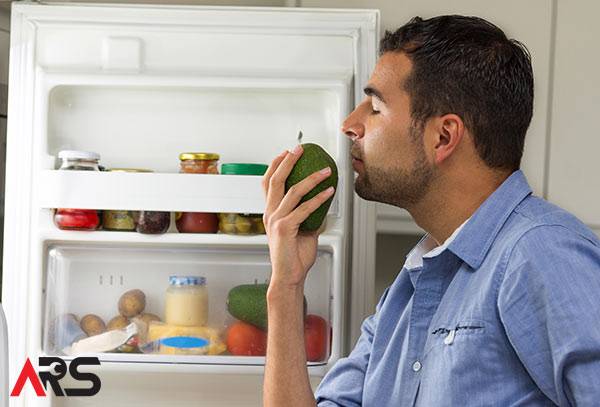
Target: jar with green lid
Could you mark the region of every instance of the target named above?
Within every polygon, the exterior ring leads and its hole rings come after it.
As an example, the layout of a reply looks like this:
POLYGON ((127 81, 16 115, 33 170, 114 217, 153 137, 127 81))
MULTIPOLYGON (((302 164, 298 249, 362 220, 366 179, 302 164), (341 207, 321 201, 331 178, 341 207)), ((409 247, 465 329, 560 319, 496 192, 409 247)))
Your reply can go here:
MULTIPOLYGON (((118 231, 135 231, 139 218, 139 211, 125 210, 105 210, 103 213, 103 227, 105 230, 118 231)), ((148 173, 153 171, 147 169, 125 168, 112 168, 105 170, 109 172, 120 172, 143 173, 148 173)))
MULTIPOLYGON (((219 231, 223 233, 239 235, 265 234, 265 230, 262 218, 262 214, 219 213, 219 231)), ((245 163, 227 163, 221 165, 221 174, 226 175, 247 175, 262 176, 268 170, 268 165, 263 164, 245 163)))

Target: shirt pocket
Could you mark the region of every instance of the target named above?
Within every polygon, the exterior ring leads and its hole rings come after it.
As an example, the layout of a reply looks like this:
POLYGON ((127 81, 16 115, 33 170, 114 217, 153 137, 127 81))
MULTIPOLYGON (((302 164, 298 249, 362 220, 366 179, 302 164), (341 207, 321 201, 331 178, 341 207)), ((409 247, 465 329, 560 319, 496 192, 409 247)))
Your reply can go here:
POLYGON ((428 332, 428 336, 425 347, 424 358, 430 353, 444 348, 453 349, 457 352, 477 352, 477 349, 481 344, 487 333, 486 324, 484 321, 476 319, 465 319, 455 323, 440 323, 432 327, 428 332))

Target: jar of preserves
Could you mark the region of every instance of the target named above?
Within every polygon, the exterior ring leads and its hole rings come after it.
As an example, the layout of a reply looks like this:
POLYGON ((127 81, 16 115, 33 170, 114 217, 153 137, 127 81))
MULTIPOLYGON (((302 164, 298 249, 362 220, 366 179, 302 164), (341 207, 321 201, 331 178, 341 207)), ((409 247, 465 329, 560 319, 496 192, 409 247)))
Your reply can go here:
MULTIPOLYGON (((179 232, 184 233, 217 233, 219 221, 216 213, 192 212, 178 212, 176 215, 176 225, 179 232)), ((188 152, 180 154, 180 172, 190 174, 218 174, 218 166, 219 155, 214 153, 194 152, 188 152)))
MULTIPOLYGON (((265 230, 262 218, 262 214, 249 214, 227 213, 219 213, 219 231, 223 233, 239 235, 264 234, 265 230)), ((268 170, 268 165, 263 164, 245 163, 227 163, 221 165, 221 174, 226 175, 249 175, 262 176, 268 170)))
MULTIPOLYGON (((99 211, 92 209, 57 208, 55 212, 54 221, 57 227, 64 230, 94 230, 98 228, 100 224, 100 218, 99 211)), ((60 161, 60 165, 59 170, 84 171, 99 171, 99 165, 100 155, 94 152, 67 150, 59 151, 58 157, 60 161)))
POLYGON ((186 152, 180 154, 179 158, 180 160, 180 173, 206 174, 218 174, 218 161, 220 157, 218 154, 201 152, 186 152))
POLYGON ((165 300, 165 322, 170 325, 185 326, 205 326, 208 321, 208 295, 205 277, 195 276, 170 276, 169 281, 169 287, 167 288, 165 300))
MULTIPOLYGON (((118 231, 135 231, 139 217, 139 211, 121 210, 104 210, 102 218, 103 223, 103 227, 105 230, 118 231)), ((153 171, 146 169, 124 168, 113 168, 105 170, 109 172, 123 172, 144 173, 148 173, 153 171)))
POLYGON ((162 234, 167 232, 169 228, 171 220, 171 213, 164 211, 151 211, 143 210, 139 212, 139 216, 136 228, 136 231, 143 234, 162 234))

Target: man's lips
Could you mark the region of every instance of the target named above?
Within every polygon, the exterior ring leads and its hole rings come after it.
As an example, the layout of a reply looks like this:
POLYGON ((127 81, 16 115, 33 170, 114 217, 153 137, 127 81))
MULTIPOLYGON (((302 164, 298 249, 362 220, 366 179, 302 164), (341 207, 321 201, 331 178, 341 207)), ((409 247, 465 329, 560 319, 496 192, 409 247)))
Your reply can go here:
POLYGON ((352 157, 352 165, 355 170, 362 169, 363 165, 363 161, 353 156, 352 157))

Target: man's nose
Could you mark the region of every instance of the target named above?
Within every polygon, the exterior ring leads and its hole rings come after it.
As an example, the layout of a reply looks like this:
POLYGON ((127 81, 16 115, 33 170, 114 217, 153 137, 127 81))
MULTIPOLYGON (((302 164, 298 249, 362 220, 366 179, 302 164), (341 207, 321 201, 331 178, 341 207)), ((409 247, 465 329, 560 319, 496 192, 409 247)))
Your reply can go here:
POLYGON ((356 109, 345 119, 341 127, 341 131, 353 141, 364 137, 365 131, 365 127, 359 119, 357 112, 358 109, 356 109))

